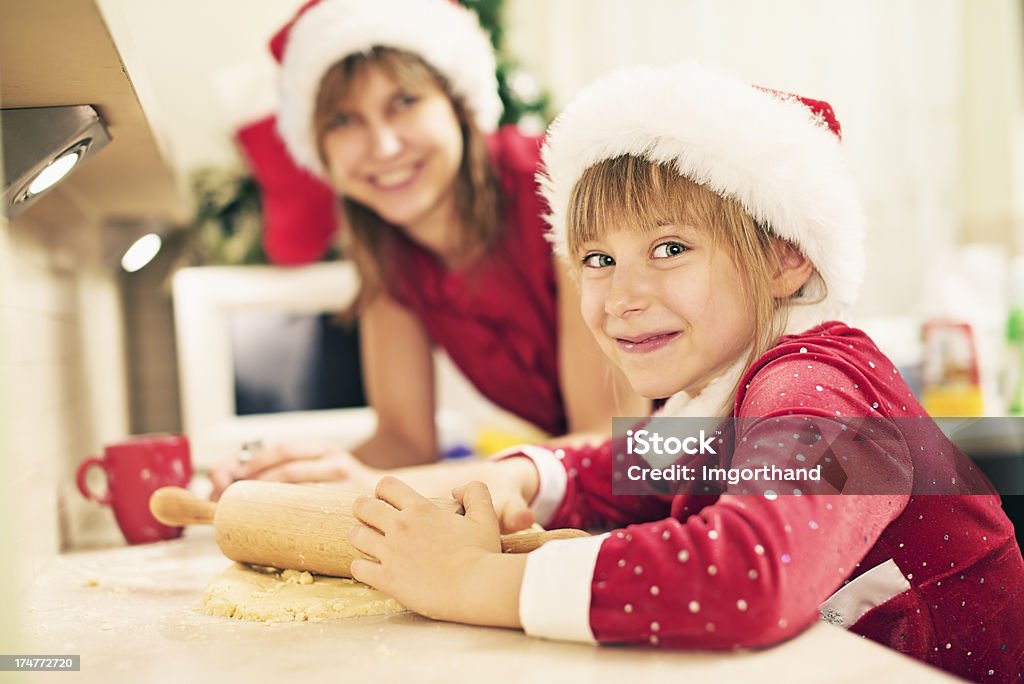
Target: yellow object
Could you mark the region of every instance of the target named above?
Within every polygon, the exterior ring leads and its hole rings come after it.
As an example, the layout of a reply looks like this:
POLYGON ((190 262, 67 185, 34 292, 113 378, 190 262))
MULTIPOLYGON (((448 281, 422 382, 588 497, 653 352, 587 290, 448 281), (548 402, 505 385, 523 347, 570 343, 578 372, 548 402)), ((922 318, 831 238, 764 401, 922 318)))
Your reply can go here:
POLYGON ((513 431, 491 428, 481 428, 477 434, 474 449, 477 454, 483 457, 489 457, 507 448, 523 444, 536 444, 544 442, 549 437, 544 433, 538 430, 531 431, 526 429, 513 431))
POLYGON ((980 416, 984 414, 984 401, 981 386, 974 327, 965 321, 945 319, 930 319, 923 325, 923 386, 921 396, 922 404, 929 414, 936 417, 959 417, 980 416))
POLYGON ((968 385, 956 385, 952 386, 935 386, 925 388, 922 393, 922 405, 932 417, 963 417, 983 415, 983 399, 980 387, 968 385))

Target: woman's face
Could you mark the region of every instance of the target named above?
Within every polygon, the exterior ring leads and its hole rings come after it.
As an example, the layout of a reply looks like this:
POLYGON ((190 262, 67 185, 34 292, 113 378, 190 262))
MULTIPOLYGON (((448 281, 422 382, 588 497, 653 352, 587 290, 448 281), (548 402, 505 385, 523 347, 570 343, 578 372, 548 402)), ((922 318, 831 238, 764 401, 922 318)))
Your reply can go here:
POLYGON ((716 248, 706 233, 691 226, 669 225, 645 233, 628 230, 609 231, 601 239, 582 244, 581 305, 584 320, 604 352, 626 375, 633 388, 647 398, 663 398, 685 390, 693 396, 746 352, 754 337, 753 310, 736 265, 723 248, 716 248))
POLYGON ((415 236, 417 226, 439 218, 446 219, 454 210, 454 182, 462 159, 463 141, 459 123, 451 101, 442 89, 433 82, 420 83, 415 88, 403 87, 378 66, 371 64, 357 79, 329 118, 321 143, 325 161, 335 191, 369 208, 386 221, 406 229, 415 236))

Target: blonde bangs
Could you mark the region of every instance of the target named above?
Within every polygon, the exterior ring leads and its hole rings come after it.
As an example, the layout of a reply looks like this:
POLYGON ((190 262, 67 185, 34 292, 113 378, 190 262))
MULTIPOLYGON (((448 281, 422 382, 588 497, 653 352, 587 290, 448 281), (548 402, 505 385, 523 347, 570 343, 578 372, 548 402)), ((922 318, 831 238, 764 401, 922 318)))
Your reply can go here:
POLYGON ((585 243, 600 240, 609 230, 624 230, 646 234, 666 225, 693 225, 708 230, 716 241, 719 233, 722 204, 728 202, 702 186, 678 174, 675 170, 634 156, 625 155, 602 161, 584 171, 571 194, 567 214, 567 232, 570 255, 581 256, 581 248, 585 243))

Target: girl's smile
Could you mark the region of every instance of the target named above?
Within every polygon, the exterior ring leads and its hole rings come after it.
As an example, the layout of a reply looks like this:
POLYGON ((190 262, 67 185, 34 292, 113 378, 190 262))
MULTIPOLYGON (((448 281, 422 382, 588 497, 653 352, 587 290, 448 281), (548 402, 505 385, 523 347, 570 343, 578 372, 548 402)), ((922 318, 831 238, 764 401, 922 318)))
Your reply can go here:
POLYGON ((655 351, 661 349, 670 344, 679 337, 681 333, 677 332, 667 332, 645 335, 640 335, 631 337, 616 337, 616 342, 622 351, 628 353, 646 353, 655 351))

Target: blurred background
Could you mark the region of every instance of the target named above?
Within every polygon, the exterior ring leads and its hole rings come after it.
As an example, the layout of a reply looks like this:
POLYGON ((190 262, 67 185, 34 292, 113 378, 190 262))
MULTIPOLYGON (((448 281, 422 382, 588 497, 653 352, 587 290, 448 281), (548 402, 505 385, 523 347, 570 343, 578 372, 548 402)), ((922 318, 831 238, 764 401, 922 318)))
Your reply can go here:
MULTIPOLYGON (((10 109, 91 104, 112 140, 23 211, 7 206, 0 222, 0 447, 5 468, 0 496, 3 548, 17 548, 30 577, 33 563, 61 550, 121 542, 108 510, 85 501, 74 489, 73 472, 80 459, 129 434, 188 430, 171 282, 179 267, 261 264, 259 197, 235 138, 241 126, 273 112, 274 65, 266 46, 270 37, 296 10, 299 0, 177 0, 0 0, 0 79, 5 149, 25 140, 10 109), (150 234, 148 258, 121 261, 136 239, 150 234)), ((670 63, 691 57, 728 68, 759 84, 831 102, 842 124, 847 154, 869 218, 867 277, 857 317, 937 411, 953 415, 1003 415, 1021 411, 1019 371, 1024 344, 1024 50, 1024 3, 1019 0, 589 0, 506 0, 476 3, 500 35, 503 82, 521 125, 539 130, 579 88, 617 65, 670 63)), ((1 563, 0 586, 18 586, 15 570, 1 563)), ((232 300, 226 290, 214 293, 205 313, 232 300)))

